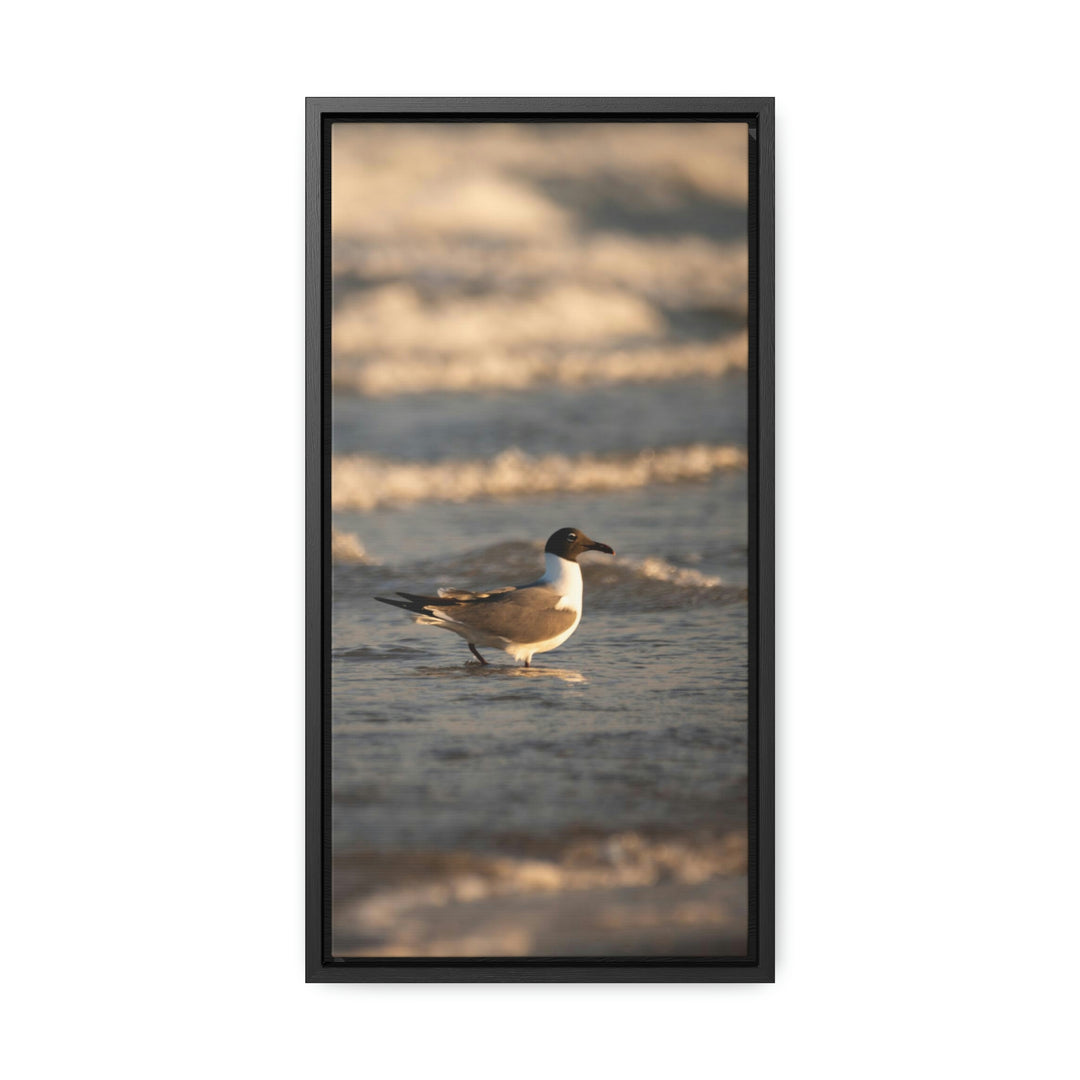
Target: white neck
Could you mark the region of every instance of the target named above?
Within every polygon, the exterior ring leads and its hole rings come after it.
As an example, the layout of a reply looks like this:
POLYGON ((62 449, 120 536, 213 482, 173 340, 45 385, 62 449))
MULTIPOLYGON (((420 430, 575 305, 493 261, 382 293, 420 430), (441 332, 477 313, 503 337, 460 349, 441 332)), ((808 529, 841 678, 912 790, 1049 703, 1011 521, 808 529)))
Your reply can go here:
POLYGON ((580 567, 576 561, 571 561, 549 552, 545 552, 545 573, 537 583, 550 587, 564 598, 564 602, 560 603, 560 607, 572 608, 580 611, 582 602, 582 577, 580 567))

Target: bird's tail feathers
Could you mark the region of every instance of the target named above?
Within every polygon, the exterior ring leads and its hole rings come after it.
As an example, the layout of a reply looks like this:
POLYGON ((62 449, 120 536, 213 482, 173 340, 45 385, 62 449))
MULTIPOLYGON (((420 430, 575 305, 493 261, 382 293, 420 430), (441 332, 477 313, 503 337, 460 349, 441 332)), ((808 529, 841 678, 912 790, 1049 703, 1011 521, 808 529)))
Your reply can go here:
POLYGON ((372 598, 378 601, 420 615, 430 615, 432 607, 452 606, 460 601, 452 600, 446 600, 439 597, 425 596, 399 592, 396 595, 404 599, 385 598, 377 596, 372 598))

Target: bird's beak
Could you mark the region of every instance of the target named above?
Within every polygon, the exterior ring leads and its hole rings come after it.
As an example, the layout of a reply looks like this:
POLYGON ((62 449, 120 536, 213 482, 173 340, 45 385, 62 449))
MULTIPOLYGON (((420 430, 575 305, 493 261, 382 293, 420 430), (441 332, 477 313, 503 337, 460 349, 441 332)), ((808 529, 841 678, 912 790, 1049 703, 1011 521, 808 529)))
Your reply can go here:
POLYGON ((615 553, 614 549, 606 544, 594 541, 590 543, 588 550, 597 550, 612 555, 616 554, 615 553))

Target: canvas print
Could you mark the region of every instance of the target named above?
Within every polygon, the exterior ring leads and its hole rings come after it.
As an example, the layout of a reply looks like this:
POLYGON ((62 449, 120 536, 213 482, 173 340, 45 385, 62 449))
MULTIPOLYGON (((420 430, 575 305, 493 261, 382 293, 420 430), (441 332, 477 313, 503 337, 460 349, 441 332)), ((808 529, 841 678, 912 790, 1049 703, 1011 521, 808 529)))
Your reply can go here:
POLYGON ((746 957, 748 945, 748 126, 733 122, 341 122, 333 123, 330 145, 332 562, 330 700, 331 953, 336 958, 551 957, 746 957))

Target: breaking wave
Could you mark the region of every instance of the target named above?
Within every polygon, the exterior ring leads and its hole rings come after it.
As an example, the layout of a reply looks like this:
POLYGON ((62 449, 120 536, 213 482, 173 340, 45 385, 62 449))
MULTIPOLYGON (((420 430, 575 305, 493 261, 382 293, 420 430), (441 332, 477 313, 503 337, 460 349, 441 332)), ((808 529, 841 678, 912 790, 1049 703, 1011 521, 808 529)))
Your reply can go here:
POLYGON ((634 124, 391 124, 333 125, 333 184, 332 221, 334 234, 372 241, 398 236, 483 238, 502 242, 549 238, 589 220, 599 184, 608 203, 618 198, 633 209, 669 208, 696 196, 745 207, 747 196, 746 133, 738 125, 634 124), (624 186, 613 185, 611 176, 626 177, 624 186))
POLYGON ((441 237, 387 237, 377 244, 338 238, 333 245, 333 274, 363 282, 415 281, 451 283, 459 296, 505 290, 521 296, 554 282, 584 287, 625 289, 670 309, 716 308, 745 314, 747 301, 747 249, 744 242, 719 243, 700 236, 644 237, 618 233, 603 233, 553 240, 550 234, 513 246, 461 242, 441 237))
POLYGON ((501 499, 542 494, 622 490, 705 479, 717 471, 746 468, 748 459, 746 450, 740 446, 699 444, 646 450, 631 454, 566 456, 561 454, 530 455, 513 447, 489 459, 444 460, 432 463, 384 459, 367 455, 334 456, 331 466, 332 507, 336 510, 369 510, 377 507, 428 501, 461 502, 476 499, 501 499))
POLYGON ((436 348, 439 352, 472 352, 479 349, 501 349, 542 345, 574 345, 616 341, 636 337, 657 337, 666 327, 661 314, 643 298, 612 286, 553 285, 532 296, 493 294, 477 297, 453 297, 433 302, 425 300, 412 284, 394 283, 360 292, 335 310, 333 325, 334 356, 383 351, 398 353, 436 348))
POLYGON ((588 353, 578 349, 560 353, 543 350, 511 351, 481 348, 466 354, 377 356, 360 359, 336 358, 331 369, 334 389, 374 397, 436 392, 465 392, 487 390, 522 390, 541 385, 579 387, 628 383, 650 383, 700 377, 719 377, 729 372, 748 368, 748 340, 745 331, 718 342, 679 344, 588 353))
POLYGON ((591 603, 595 607, 617 610, 668 610, 706 605, 725 605, 747 601, 748 593, 746 586, 725 584, 719 576, 707 574, 693 568, 678 566, 658 556, 641 557, 618 557, 613 561, 597 561, 582 568, 591 603))
POLYGON ((358 537, 353 533, 347 532, 332 528, 331 543, 331 553, 333 562, 339 564, 366 564, 370 561, 358 537))
POLYGON ((693 587, 708 588, 720 586, 722 582, 721 577, 705 574, 692 568, 675 566, 659 557, 649 557, 637 560, 627 560, 627 565, 642 577, 658 581, 693 587))
POLYGON ((650 838, 632 830, 605 837, 578 840, 548 857, 527 858, 466 853, 358 854, 335 864, 335 933, 341 953, 367 956, 510 955, 544 954, 547 939, 581 943, 562 950, 588 952, 597 941, 610 940, 618 951, 635 951, 632 943, 642 931, 729 938, 736 952, 745 927, 746 836, 742 830, 717 837, 650 838))

